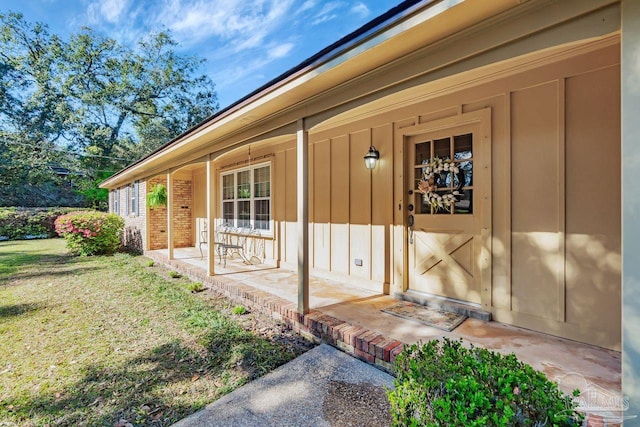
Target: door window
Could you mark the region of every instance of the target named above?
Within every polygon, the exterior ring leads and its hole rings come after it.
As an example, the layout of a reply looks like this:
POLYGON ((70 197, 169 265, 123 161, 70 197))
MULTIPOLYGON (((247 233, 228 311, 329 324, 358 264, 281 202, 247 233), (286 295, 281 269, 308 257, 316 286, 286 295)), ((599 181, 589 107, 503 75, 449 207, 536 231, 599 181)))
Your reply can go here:
POLYGON ((473 135, 470 133, 420 142, 415 145, 415 153, 414 176, 416 184, 415 189, 419 190, 419 183, 423 190, 427 188, 427 194, 417 193, 416 214, 456 215, 473 213, 473 135), (425 174, 431 172, 433 163, 439 159, 448 166, 434 173, 430 182, 424 183, 425 174), (443 202, 439 205, 433 202, 434 196, 443 202))

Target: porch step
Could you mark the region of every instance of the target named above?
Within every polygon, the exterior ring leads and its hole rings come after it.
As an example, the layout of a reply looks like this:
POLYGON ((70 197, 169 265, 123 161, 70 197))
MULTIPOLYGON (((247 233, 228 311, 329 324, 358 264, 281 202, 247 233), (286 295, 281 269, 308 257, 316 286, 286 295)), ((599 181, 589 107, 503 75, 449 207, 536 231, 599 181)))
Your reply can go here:
POLYGON ((446 311, 464 315, 466 316, 484 321, 491 321, 491 313, 483 310, 473 305, 462 303, 435 296, 428 295, 410 290, 406 292, 398 292, 394 293, 394 298, 426 306, 432 308, 440 309, 446 311))

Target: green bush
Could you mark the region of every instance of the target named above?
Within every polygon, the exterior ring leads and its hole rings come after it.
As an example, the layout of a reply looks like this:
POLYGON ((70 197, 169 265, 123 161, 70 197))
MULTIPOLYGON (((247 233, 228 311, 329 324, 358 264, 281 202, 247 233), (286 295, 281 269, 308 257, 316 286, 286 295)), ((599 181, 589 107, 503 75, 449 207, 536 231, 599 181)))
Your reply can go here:
POLYGON ((176 271, 170 271, 167 273, 168 277, 173 278, 180 278, 182 277, 180 273, 176 271))
MULTIPOLYGON (((405 349, 396 360, 395 369, 397 376, 394 381, 395 389, 388 392, 394 426, 580 426, 583 416, 576 411, 577 403, 573 397, 563 394, 555 383, 550 382, 544 374, 519 361, 514 354, 504 356, 488 350, 475 347, 465 348, 460 341, 452 341, 445 338, 442 342, 435 340, 422 345, 415 344, 405 349)), ((576 389, 574 396, 580 395, 576 389)))
POLYGON ((246 309, 243 305, 237 305, 233 307, 232 312, 235 315, 241 315, 246 314, 247 310, 246 309))
POLYGON ((188 284, 187 288, 193 293, 201 292, 205 290, 205 288, 202 283, 198 282, 192 282, 188 284))
POLYGON ((64 215, 58 217, 55 222, 55 227, 58 234, 66 239, 67 243, 67 248, 75 255, 88 256, 102 254, 111 254, 117 251, 121 245, 121 238, 124 225, 124 220, 119 216, 113 213, 108 213, 93 211, 86 211, 84 212, 74 212, 64 215))
POLYGON ((40 238, 48 238, 57 236, 55 228, 55 221, 58 216, 77 210, 77 208, 0 208, 0 240, 10 240, 40 238))

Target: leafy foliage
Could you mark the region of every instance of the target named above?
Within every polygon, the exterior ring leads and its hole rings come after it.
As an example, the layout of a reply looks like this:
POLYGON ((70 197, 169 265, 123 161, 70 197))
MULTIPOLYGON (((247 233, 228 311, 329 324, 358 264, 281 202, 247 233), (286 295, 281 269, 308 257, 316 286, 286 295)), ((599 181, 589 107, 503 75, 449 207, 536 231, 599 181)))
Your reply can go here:
POLYGON ((195 293, 200 292, 205 290, 205 288, 202 283, 198 282, 190 282, 187 287, 190 292, 195 293))
POLYGON ((72 208, 27 209, 23 208, 5 208, 0 210, 0 236, 10 240, 23 239, 35 236, 40 237, 52 237, 57 236, 54 222, 58 216, 68 213, 78 209, 72 208))
POLYGON ((104 192, 96 191, 97 183, 138 158, 153 151, 171 139, 214 113, 218 107, 214 85, 208 77, 199 74, 203 59, 180 56, 176 51, 176 43, 166 31, 149 35, 132 48, 119 45, 116 41, 86 28, 66 39, 50 33, 45 24, 28 22, 18 13, 0 14, 0 142, 0 205, 27 205, 10 196, 20 190, 36 189, 50 182, 61 185, 68 181, 86 197, 92 206, 100 207, 107 197, 104 192), (62 176, 53 173, 58 166, 67 172, 62 176))
MULTIPOLYGON (((534 426, 538 425, 569 426, 580 425, 583 416, 576 411, 577 403, 571 396, 564 395, 555 384, 549 381, 544 374, 519 361, 514 354, 504 356, 488 350, 475 347, 465 348, 460 341, 452 341, 445 338, 442 342, 435 340, 422 345, 415 344, 403 351, 396 360, 395 369, 397 376, 394 382, 395 390, 388 392, 395 426, 534 426)), ((578 396, 579 392, 575 391, 573 396, 578 396)))
POLYGON ((111 254, 117 251, 121 245, 121 237, 124 225, 124 220, 119 216, 113 213, 95 212, 87 211, 85 212, 74 212, 58 217, 55 222, 55 227, 58 234, 66 239, 68 248, 72 254, 77 255, 86 256, 104 254, 111 254))
POLYGON ((247 313, 247 309, 242 305, 237 305, 233 307, 232 312, 235 315, 242 315, 247 313))
POLYGON ((154 184, 149 193, 147 194, 146 199, 147 206, 151 209, 162 206, 166 206, 167 202, 167 190, 165 186, 161 184, 154 184))

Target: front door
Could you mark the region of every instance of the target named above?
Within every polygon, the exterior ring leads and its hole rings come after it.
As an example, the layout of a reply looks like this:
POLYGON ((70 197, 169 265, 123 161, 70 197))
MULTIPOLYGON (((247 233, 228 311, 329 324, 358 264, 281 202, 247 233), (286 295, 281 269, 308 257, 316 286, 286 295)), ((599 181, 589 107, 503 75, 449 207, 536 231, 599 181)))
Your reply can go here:
POLYGON ((482 230, 483 226, 482 216, 488 202, 487 176, 489 169, 487 164, 488 138, 482 134, 483 122, 459 123, 453 120, 450 127, 432 127, 425 125, 418 126, 411 135, 405 135, 407 191, 408 200, 407 207, 408 288, 411 290, 476 304, 482 303, 483 267, 488 267, 486 262, 487 252, 483 246, 487 241, 482 230))

